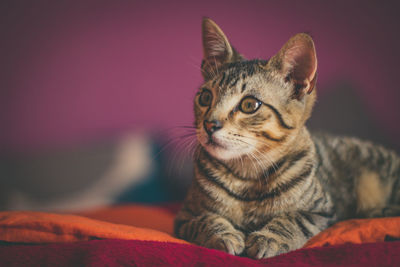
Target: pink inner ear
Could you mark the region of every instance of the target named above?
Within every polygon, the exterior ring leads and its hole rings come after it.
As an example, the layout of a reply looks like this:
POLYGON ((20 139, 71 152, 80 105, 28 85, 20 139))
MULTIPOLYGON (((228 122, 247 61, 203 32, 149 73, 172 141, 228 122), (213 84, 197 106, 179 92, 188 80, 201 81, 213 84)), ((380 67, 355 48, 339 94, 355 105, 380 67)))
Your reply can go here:
POLYGON ((224 43, 223 39, 214 32, 208 32, 205 36, 205 44, 206 42, 205 50, 206 54, 205 56, 206 58, 219 57, 224 56, 226 53, 227 48, 225 43, 224 43))
POLYGON ((226 60, 229 55, 230 49, 228 42, 221 29, 213 22, 209 20, 203 20, 203 43, 204 59, 211 64, 221 65, 222 62, 226 60))
POLYGON ((311 40, 304 40, 302 37, 297 40, 289 41, 289 47, 284 51, 283 64, 284 68, 284 72, 290 73, 292 78, 296 81, 301 83, 305 81, 311 82, 314 79, 317 67, 317 61, 314 47, 311 40))

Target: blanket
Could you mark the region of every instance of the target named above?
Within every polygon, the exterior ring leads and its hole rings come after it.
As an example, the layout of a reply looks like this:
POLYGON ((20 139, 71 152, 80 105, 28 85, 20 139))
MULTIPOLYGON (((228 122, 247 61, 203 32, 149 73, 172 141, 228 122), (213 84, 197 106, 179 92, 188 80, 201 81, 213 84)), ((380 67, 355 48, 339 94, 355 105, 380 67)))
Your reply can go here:
POLYGON ((112 240, 97 240, 69 243, 59 243, 44 245, 0 245, 0 265, 9 267, 26 266, 52 266, 64 267, 75 266, 92 266, 96 267, 109 266, 214 266, 219 267, 230 266, 272 266, 279 267, 288 266, 292 267, 299 266, 303 267, 310 266, 377 266, 382 267, 399 266, 400 258, 400 241, 359 244, 348 244, 336 246, 309 248, 301 249, 271 258, 260 260, 255 260, 243 257, 233 256, 223 252, 196 246, 166 242, 127 240, 112 240))
POLYGON ((0 262, 10 261, 15 263, 25 260, 33 260, 30 265, 46 262, 50 267, 52 258, 56 263, 59 257, 64 257, 67 261, 76 260, 81 263, 88 261, 95 266, 99 266, 96 257, 103 257, 110 261, 118 261, 120 253, 127 253, 125 258, 121 256, 121 261, 125 260, 144 264, 146 260, 168 263, 189 263, 186 261, 203 262, 207 259, 207 264, 216 263, 231 263, 253 266, 263 263, 296 262, 297 266, 307 266, 312 263, 340 265, 341 260, 351 265, 357 266, 361 259, 365 259, 366 266, 383 265, 399 261, 400 242, 396 241, 385 243, 384 240, 395 240, 400 238, 400 217, 373 219, 359 219, 340 222, 322 232, 310 240, 303 249, 266 260, 258 261, 226 254, 222 252, 199 247, 176 238, 172 236, 173 221, 175 209, 129 205, 108 208, 77 214, 61 214, 25 211, 16 211, 0 212, 0 262), (120 246, 120 252, 110 253, 120 246), (94 258, 87 259, 91 254, 94 258), (303 261, 306 257, 310 260, 303 261))

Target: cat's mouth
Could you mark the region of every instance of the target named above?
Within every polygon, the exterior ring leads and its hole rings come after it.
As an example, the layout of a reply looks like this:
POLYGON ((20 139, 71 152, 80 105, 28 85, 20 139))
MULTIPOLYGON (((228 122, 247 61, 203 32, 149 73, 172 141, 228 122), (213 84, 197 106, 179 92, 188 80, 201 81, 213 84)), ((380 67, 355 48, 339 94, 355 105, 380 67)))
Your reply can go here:
POLYGON ((226 146, 223 145, 219 142, 212 136, 210 137, 209 137, 206 143, 206 145, 214 148, 221 148, 226 149, 226 146))
POLYGON ((234 157, 235 153, 232 149, 232 143, 228 140, 220 133, 216 133, 210 136, 206 134, 203 133, 198 136, 199 137, 199 141, 202 147, 212 156, 221 160, 228 160, 234 157))

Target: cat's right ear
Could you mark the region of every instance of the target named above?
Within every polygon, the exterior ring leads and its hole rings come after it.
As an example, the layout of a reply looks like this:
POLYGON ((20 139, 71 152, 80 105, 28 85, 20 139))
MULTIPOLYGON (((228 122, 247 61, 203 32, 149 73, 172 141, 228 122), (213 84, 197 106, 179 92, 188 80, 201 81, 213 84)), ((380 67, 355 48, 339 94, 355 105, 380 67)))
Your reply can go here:
POLYGON ((215 22, 208 18, 203 18, 202 27, 203 56, 202 68, 201 68, 204 79, 208 80, 217 75, 219 69, 223 64, 239 60, 242 58, 240 54, 236 52, 234 48, 230 44, 227 38, 223 32, 218 26, 215 22))

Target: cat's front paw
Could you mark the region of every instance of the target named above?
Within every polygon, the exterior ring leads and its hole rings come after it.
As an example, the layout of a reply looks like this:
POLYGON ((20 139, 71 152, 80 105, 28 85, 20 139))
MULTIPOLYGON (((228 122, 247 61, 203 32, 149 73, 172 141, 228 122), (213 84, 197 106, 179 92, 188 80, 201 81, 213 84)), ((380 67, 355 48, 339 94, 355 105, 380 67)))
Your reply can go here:
POLYGON ((280 240, 275 236, 269 236, 268 233, 256 232, 252 232, 247 238, 245 244, 247 256, 255 259, 259 259, 272 257, 289 251, 289 245, 284 242, 280 240))
POLYGON ((238 231, 234 231, 236 232, 227 232, 214 234, 210 239, 206 241, 205 245, 206 247, 224 251, 232 255, 239 255, 244 251, 245 243, 244 238, 244 234, 238 231))

